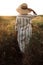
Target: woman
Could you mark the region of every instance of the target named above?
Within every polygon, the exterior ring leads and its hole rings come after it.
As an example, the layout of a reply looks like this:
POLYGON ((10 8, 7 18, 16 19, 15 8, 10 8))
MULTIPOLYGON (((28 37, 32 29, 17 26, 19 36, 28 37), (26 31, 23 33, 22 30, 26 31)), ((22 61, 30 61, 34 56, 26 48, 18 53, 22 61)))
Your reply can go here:
POLYGON ((32 24, 31 19, 37 16, 36 12, 30 8, 27 7, 29 6, 25 3, 21 4, 17 9, 17 11, 19 14, 16 19, 16 24, 15 28, 17 32, 17 38, 18 42, 21 52, 25 53, 25 51, 27 51, 29 44, 30 39, 32 35, 32 29, 31 22, 32 24), (28 14, 31 12, 35 13, 33 14, 35 15, 28 14))

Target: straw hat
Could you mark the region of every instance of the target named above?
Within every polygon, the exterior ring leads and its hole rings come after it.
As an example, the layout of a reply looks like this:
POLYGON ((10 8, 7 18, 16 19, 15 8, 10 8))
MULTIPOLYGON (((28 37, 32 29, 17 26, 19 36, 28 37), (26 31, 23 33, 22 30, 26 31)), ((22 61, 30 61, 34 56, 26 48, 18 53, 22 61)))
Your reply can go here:
POLYGON ((29 6, 25 3, 22 4, 16 9, 18 13, 23 14, 27 14, 31 12, 32 10, 32 9, 27 7, 29 6))

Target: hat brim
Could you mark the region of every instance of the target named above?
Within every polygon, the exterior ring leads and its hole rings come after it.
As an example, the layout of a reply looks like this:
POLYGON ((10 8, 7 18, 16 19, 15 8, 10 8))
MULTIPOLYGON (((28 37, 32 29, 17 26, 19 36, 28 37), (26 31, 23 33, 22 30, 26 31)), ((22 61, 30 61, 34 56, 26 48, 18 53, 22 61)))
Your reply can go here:
POLYGON ((31 12, 27 7, 27 9, 17 8, 16 11, 21 14, 27 14, 31 12))

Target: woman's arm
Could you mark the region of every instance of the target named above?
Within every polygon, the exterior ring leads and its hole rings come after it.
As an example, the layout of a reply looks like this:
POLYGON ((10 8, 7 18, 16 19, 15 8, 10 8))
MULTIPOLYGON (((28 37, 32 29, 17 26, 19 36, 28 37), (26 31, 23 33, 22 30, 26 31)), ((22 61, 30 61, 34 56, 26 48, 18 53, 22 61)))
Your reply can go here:
POLYGON ((31 20, 32 19, 38 16, 37 14, 33 9, 29 8, 32 13, 33 11, 33 15, 30 15, 31 20))
POLYGON ((37 14, 33 9, 32 11, 36 16, 37 14))
POLYGON ((18 22, 17 24, 18 20, 16 17, 15 29, 16 32, 17 30, 18 22))
POLYGON ((17 36, 18 32, 18 19, 16 18, 15 28, 16 34, 17 36))
POLYGON ((36 15, 38 14, 33 10, 34 9, 29 8, 28 9, 36 15))

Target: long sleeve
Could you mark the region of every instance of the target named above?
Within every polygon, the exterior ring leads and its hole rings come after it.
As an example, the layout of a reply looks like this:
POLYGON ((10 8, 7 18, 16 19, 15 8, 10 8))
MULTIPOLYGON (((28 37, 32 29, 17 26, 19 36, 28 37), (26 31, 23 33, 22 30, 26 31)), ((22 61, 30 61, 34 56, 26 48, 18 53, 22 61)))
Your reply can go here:
POLYGON ((17 30, 18 26, 17 28, 18 24, 18 19, 16 18, 15 30, 17 31, 17 30))
POLYGON ((38 16, 39 15, 34 15, 36 14, 32 15, 31 14, 31 19, 32 19, 38 16))

